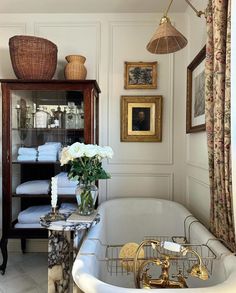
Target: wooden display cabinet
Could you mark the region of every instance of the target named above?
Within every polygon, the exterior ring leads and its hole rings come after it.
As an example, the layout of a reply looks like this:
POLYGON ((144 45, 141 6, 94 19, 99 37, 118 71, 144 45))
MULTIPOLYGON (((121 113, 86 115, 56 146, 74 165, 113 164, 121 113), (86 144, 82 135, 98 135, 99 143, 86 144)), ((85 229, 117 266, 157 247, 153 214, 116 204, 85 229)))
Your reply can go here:
MULTIPOLYGON (((39 205, 50 204, 50 192, 47 194, 16 194, 16 186, 27 181, 41 179, 49 179, 65 169, 61 167, 59 161, 17 161, 17 154, 20 146, 29 147, 36 147, 50 141, 57 142, 61 142, 63 146, 69 145, 77 141, 87 143, 98 143, 99 123, 98 119, 99 113, 99 96, 100 90, 96 80, 13 80, 1 79, 2 95, 2 203, 2 235, 0 246, 3 257, 2 265, 0 265, 0 270, 4 275, 6 267, 8 255, 7 250, 7 243, 9 238, 17 238, 21 239, 21 247, 23 252, 25 251, 26 239, 39 238, 47 238, 47 231, 41 228, 15 228, 18 213, 30 206, 39 205), (39 106, 49 113, 48 118, 48 125, 44 128, 37 128, 35 121, 35 112, 39 106), (53 122, 53 118, 49 118, 57 111, 59 105, 63 114, 63 123, 58 127, 53 122), (77 121, 74 126, 68 126, 69 113, 75 114, 73 116, 77 121)), ((71 195, 59 195, 59 202, 76 202, 75 196, 71 195)))

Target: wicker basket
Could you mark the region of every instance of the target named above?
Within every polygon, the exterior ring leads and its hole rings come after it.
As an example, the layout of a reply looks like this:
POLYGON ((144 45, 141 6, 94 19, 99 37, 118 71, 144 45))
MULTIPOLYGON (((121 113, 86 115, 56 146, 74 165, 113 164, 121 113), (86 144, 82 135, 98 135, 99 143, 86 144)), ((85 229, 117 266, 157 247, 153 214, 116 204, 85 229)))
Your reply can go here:
POLYGON ((57 46, 50 41, 46 39, 33 36, 29 36, 17 35, 9 39, 9 43, 10 55, 13 68, 16 76, 20 79, 42 79, 47 80, 52 78, 55 72, 57 63, 57 46))

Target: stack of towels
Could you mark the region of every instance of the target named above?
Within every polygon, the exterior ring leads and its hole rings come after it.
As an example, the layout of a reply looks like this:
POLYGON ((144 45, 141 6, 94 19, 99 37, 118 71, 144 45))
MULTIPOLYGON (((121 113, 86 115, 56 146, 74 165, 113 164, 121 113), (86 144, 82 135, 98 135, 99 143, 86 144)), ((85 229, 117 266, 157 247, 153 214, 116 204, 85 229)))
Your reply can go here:
POLYGON ((77 204, 69 203, 62 203, 59 210, 59 213, 66 214, 68 216, 72 213, 76 211, 78 207, 78 205, 77 204))
POLYGON ((61 148, 61 143, 57 142, 48 142, 43 145, 38 146, 38 161, 57 161, 59 152, 61 148))
POLYGON ((37 152, 36 148, 30 148, 24 147, 20 147, 18 150, 18 155, 17 160, 20 161, 36 161, 37 157, 37 152))
MULTIPOLYGON (((51 211, 51 206, 49 205, 41 205, 39 206, 32 206, 20 212, 18 216, 18 223, 15 224, 15 228, 43 228, 40 224, 40 217, 41 217, 47 214, 51 211)), ((77 209, 77 205, 76 204, 68 203, 63 203, 59 209, 59 213, 63 213, 67 215, 68 216, 77 209)))
POLYGON ((61 143, 59 142, 48 142, 43 145, 38 146, 38 148, 25 147, 21 147, 18 149, 18 153, 17 160, 20 161, 37 161, 35 160, 42 161, 50 161, 54 162, 58 160, 59 155, 61 148, 61 143))
POLYGON ((32 206, 20 212, 18 216, 18 222, 15 226, 15 228, 42 228, 40 224, 40 217, 44 215, 45 215, 51 211, 51 206, 49 205, 41 205, 39 206, 32 206))
POLYGON ((25 194, 45 194, 49 194, 50 188, 50 180, 31 180, 33 181, 28 181, 21 184, 16 187, 16 194, 20 194, 18 195, 25 194))
POLYGON ((77 181, 73 181, 68 179, 68 174, 66 172, 62 172, 55 176, 58 178, 58 182, 57 189, 58 194, 64 195, 68 195, 72 194, 75 195, 75 191, 77 186, 79 182, 77 181))

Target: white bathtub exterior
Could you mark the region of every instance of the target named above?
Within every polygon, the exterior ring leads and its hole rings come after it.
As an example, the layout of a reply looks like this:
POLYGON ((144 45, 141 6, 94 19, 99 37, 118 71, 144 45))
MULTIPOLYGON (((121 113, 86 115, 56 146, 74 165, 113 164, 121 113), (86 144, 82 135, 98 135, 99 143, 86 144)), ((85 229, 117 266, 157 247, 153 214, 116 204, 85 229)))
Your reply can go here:
MULTIPOLYGON (((121 244, 129 242, 135 242, 140 243, 144 236, 159 235, 171 236, 184 235, 186 230, 186 236, 190 236, 190 243, 206 244, 208 241, 208 245, 220 259, 218 266, 214 266, 217 280, 217 284, 209 287, 178 289, 164 289, 165 293, 181 292, 190 293, 198 292, 217 293, 236 293, 236 257, 229 252, 219 241, 207 240, 215 238, 209 231, 192 216, 188 210, 181 205, 171 201, 149 198, 126 198, 124 199, 116 199, 104 202, 99 208, 99 212, 101 219, 99 223, 90 230, 83 243, 79 253, 74 263, 72 272, 74 280, 78 287, 85 293, 136 293, 146 292, 146 289, 125 288, 112 285, 99 280, 99 265, 95 255, 99 256, 99 242, 89 239, 100 239, 102 243, 111 244, 121 244), (186 229, 183 223, 187 216, 186 229)), ((153 292, 159 292, 163 289, 152 289, 153 292)))

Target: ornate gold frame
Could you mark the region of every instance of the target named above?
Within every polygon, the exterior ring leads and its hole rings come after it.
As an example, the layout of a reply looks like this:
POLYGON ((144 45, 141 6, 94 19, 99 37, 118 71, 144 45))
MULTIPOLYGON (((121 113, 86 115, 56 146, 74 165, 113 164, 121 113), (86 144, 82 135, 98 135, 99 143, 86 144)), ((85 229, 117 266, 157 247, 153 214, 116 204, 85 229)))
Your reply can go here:
POLYGON ((186 133, 191 133, 195 132, 204 131, 206 127, 205 123, 193 126, 192 115, 193 92, 193 73, 196 68, 203 62, 206 56, 206 46, 204 46, 187 68, 187 89, 186 108, 186 133))
POLYGON ((162 142, 162 96, 121 96, 121 141, 126 142, 162 142), (150 129, 145 131, 139 130, 132 130, 132 123, 133 119, 132 114, 133 108, 148 108, 150 113, 150 129))
POLYGON ((157 87, 157 62, 125 62, 124 81, 124 88, 127 89, 156 89, 157 87), (132 67, 142 68, 140 69, 147 68, 151 68, 152 72, 152 80, 151 84, 147 83, 148 84, 143 83, 139 84, 130 84, 129 79, 129 73, 131 68, 134 68, 132 67))

